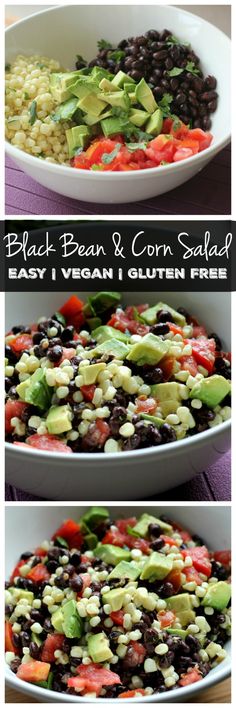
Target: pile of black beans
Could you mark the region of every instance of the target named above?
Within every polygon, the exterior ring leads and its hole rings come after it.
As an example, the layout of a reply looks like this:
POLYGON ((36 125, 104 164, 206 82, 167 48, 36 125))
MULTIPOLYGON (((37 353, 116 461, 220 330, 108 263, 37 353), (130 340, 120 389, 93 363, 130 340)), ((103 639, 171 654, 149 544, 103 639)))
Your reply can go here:
MULTIPOLYGON (((118 46, 111 48, 102 46, 99 50, 96 57, 90 62, 89 66, 99 66, 108 70, 115 74, 121 69, 137 82, 143 77, 151 87, 157 101, 161 100, 164 94, 171 94, 173 98, 170 108, 171 113, 177 116, 186 124, 190 123, 191 127, 207 130, 211 129, 211 121, 210 114, 214 113, 217 107, 217 101, 218 95, 216 91, 217 80, 214 76, 204 76, 200 66, 200 60, 189 44, 178 42, 170 30, 165 29, 161 32, 150 30, 141 36, 127 38, 119 42, 118 46), (168 73, 175 69, 183 69, 182 73, 172 76, 168 73), (191 71, 184 69, 189 62, 192 62, 191 71)), ((81 58, 77 59, 76 68, 81 69, 81 58)))

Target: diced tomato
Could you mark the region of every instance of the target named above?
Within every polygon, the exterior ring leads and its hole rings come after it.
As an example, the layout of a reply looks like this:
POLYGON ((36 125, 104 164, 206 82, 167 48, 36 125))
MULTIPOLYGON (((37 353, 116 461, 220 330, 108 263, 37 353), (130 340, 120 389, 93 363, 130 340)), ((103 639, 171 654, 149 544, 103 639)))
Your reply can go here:
POLYGON ((143 336, 149 332, 149 327, 141 323, 136 320, 131 320, 123 313, 114 313, 108 323, 108 325, 120 330, 120 331, 125 332, 128 330, 131 334, 137 334, 143 336))
POLYGON ((9 399, 6 401, 5 408, 5 428, 6 434, 10 434, 13 429, 12 425, 11 424, 11 419, 15 417, 20 418, 25 411, 28 407, 28 405, 22 401, 9 399))
POLYGON ((43 563, 39 563, 31 569, 29 573, 27 575, 27 579, 31 580, 35 583, 41 583, 45 581, 48 581, 50 577, 50 573, 48 571, 46 567, 43 563))
POLYGON ((179 362, 182 370, 187 371, 194 377, 196 376, 198 372, 198 368, 197 363, 195 359, 192 355, 184 355, 178 359, 179 362))
POLYGON ((41 660, 44 662, 48 662, 50 663, 54 662, 55 659, 54 654, 55 651, 62 648, 65 637, 63 634, 55 633, 53 634, 48 634, 46 639, 43 644, 41 656, 41 660))
POLYGON ((181 161, 188 158, 192 157, 194 153, 192 148, 186 147, 180 147, 180 148, 176 150, 174 155, 173 160, 175 162, 181 161))
POLYGON ((161 534, 160 537, 164 542, 164 543, 169 545, 170 546, 176 546, 176 540, 171 537, 167 535, 161 534))
POLYGON ((145 554, 149 554, 150 550, 149 542, 144 539, 133 536, 127 533, 122 533, 118 530, 119 531, 114 531, 108 530, 102 540, 102 544, 109 544, 119 546, 121 547, 126 546, 133 549, 135 548, 141 550, 145 554))
POLYGON ((191 582, 195 582, 197 585, 201 585, 202 583, 202 581, 195 567, 193 566, 189 567, 185 567, 183 570, 184 575, 185 574, 187 583, 191 582))
POLYGON ((83 439, 83 444, 86 450, 87 442, 91 448, 91 444, 94 448, 102 448, 110 434, 110 428, 108 424, 104 420, 97 418, 95 422, 91 424, 86 434, 83 439))
POLYGON ((173 332, 174 335, 179 334, 182 336, 183 333, 182 328, 174 323, 170 322, 167 322, 168 325, 171 332, 173 332))
POLYGON ((19 570, 21 566, 25 564, 25 562, 24 560, 20 560, 16 565, 11 574, 10 579, 11 584, 16 576, 17 578, 20 575, 19 570))
POLYGON ((69 678, 67 682, 68 687, 79 688, 86 693, 87 692, 96 692, 97 697, 99 695, 103 686, 107 686, 112 685, 121 684, 121 680, 119 675, 109 669, 104 668, 98 664, 94 664, 90 663, 92 664, 86 665, 82 664, 76 669, 78 676, 69 678))
POLYGON ((76 349, 71 347, 72 348, 69 348, 63 347, 63 352, 59 361, 59 362, 56 363, 55 366, 60 366, 63 361, 67 359, 70 360, 74 357, 76 356, 76 349))
POLYGON ((45 434, 41 435, 37 434, 32 435, 27 438, 27 444, 32 447, 42 450, 46 450, 50 452, 72 453, 71 448, 64 442, 55 436, 50 434, 45 434))
POLYGON ((202 676, 198 668, 191 668, 184 674, 182 674, 180 680, 178 681, 178 685, 183 686, 181 687, 187 686, 196 682, 197 682, 202 679, 202 676))
POLYGON ((147 652, 144 646, 144 645, 137 641, 131 641, 129 645, 129 647, 132 647, 136 661, 136 665, 138 665, 142 664, 146 656, 147 652))
POLYGON ((210 132, 205 132, 198 128, 194 128, 196 129, 190 129, 188 132, 189 136, 193 139, 198 141, 199 147, 199 151, 201 151, 207 148, 211 144, 213 137, 210 132))
POLYGON ((168 610, 162 610, 158 612, 157 617, 160 622, 161 625, 161 629, 163 629, 170 626, 175 622, 176 618, 176 616, 172 611, 168 610))
POLYGON ((45 557, 47 555, 47 551, 40 547, 38 547, 34 550, 34 554, 41 557, 45 557))
POLYGON ((222 551, 214 551, 212 555, 214 560, 217 562, 221 563, 224 567, 229 568, 231 564, 231 551, 229 550, 224 550, 222 551))
POLYGON ((13 352, 17 354, 22 352, 22 351, 31 349, 33 345, 33 341, 31 335, 27 334, 20 334, 22 335, 17 335, 14 340, 11 340, 10 345, 10 346, 13 351, 13 352))
POLYGON ((19 648, 16 648, 13 642, 13 631, 11 623, 7 620, 5 623, 5 651, 13 652, 18 655, 20 652, 19 648))
POLYGON ((138 694, 145 695, 145 690, 143 689, 137 688, 139 689, 135 689, 126 691, 119 694, 118 698, 132 698, 136 696, 138 694))
POLYGON ((83 582, 83 586, 81 590, 78 594, 78 597, 82 597, 84 590, 91 585, 92 581, 92 579, 90 573, 81 573, 80 576, 83 582))
POLYGON ((155 412, 157 405, 157 401, 153 398, 146 398, 145 396, 141 396, 137 398, 135 402, 136 408, 137 413, 143 412, 146 413, 151 414, 155 412))
POLYGON ((83 301, 79 299, 76 295, 72 295, 64 304, 59 311, 65 318, 67 325, 73 325, 78 332, 85 320, 82 310, 84 305, 83 301))
POLYGON ((192 540, 192 538, 188 531, 182 530, 179 531, 179 532, 182 539, 183 543, 187 543, 187 542, 192 540))
POLYGON ((164 381, 165 382, 169 381, 172 375, 175 362, 175 358, 172 356, 166 356, 159 362, 158 367, 160 367, 163 373, 164 381))
POLYGON ((141 316, 142 312, 143 312, 149 308, 149 306, 146 302, 145 304, 143 304, 132 306, 133 305, 125 307, 125 313, 129 319, 133 320, 134 318, 135 320, 135 311, 137 311, 141 316))
POLYGON ((124 614, 125 613, 121 610, 117 611, 115 611, 110 613, 110 617, 116 626, 117 625, 123 626, 124 614))
POLYGON ((97 387, 93 384, 89 385, 84 385, 80 387, 80 389, 82 393, 85 400, 91 402, 93 398, 96 388, 97 387))
POLYGON ((183 557, 189 556, 192 558, 193 566, 198 572, 210 577, 211 573, 211 563, 209 559, 209 552, 206 546, 196 546, 194 547, 180 550, 183 557))
POLYGON ((192 337, 197 339, 199 337, 207 337, 207 332, 204 326, 196 325, 194 325, 193 328, 193 332, 192 337))
POLYGON ((182 584, 181 573, 178 569, 173 569, 167 576, 166 575, 165 582, 169 582, 172 584, 175 593, 178 593, 179 589, 180 589, 182 584))
POLYGON ((137 518, 135 517, 131 517, 124 519, 116 520, 116 525, 121 533, 126 533, 127 531, 127 527, 132 527, 132 528, 136 525, 137 521, 137 518))
POLYGON ((192 353, 197 363, 205 368, 210 374, 212 373, 215 361, 215 348, 216 346, 214 338, 208 339, 205 337, 201 337, 197 339, 191 339, 185 340, 192 345, 192 353))
POLYGON ((82 545, 83 541, 83 536, 80 530, 80 525, 72 519, 67 519, 69 520, 65 520, 52 536, 52 540, 54 540, 58 537, 65 539, 68 543, 69 548, 72 547, 80 549, 82 545), (77 545, 73 545, 76 539, 77 545))
POLYGON ((20 665, 17 671, 17 677, 23 680, 31 683, 35 683, 41 681, 47 681, 48 676, 50 669, 50 663, 39 661, 31 660, 24 664, 20 664, 20 665))

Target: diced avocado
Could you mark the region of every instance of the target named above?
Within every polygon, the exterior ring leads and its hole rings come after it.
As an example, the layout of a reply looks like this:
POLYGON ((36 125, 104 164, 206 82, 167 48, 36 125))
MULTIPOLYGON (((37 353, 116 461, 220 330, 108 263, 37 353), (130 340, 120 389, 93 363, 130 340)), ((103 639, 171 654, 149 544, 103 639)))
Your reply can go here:
POLYGON ((98 538, 96 535, 96 534, 91 533, 84 535, 84 540, 88 548, 92 550, 97 547, 98 542, 98 538))
POLYGON ((184 316, 175 310, 165 303, 159 302, 158 304, 146 310, 142 313, 142 319, 149 325, 154 325, 157 321, 157 314, 160 310, 164 310, 170 313, 175 323, 183 328, 186 324, 186 320, 184 316))
POLYGON ((93 82, 90 78, 87 80, 83 78, 80 78, 70 89, 71 93, 78 98, 81 99, 93 93, 94 94, 98 93, 99 90, 97 85, 94 80, 93 82))
POLYGON ((132 108, 130 111, 129 118, 130 122, 134 124, 134 125, 138 127, 142 127, 146 122, 149 116, 149 114, 145 111, 137 109, 132 108))
POLYGON ((218 581, 217 583, 213 583, 209 584, 207 591, 202 601, 202 605, 211 607, 219 611, 221 611, 226 608, 231 597, 231 585, 225 581, 218 581))
POLYGON ((86 512, 80 520, 80 523, 85 523, 88 528, 92 530, 97 527, 97 526, 108 518, 109 518, 109 514, 108 510, 104 507, 99 506, 99 507, 94 506, 90 508, 88 512, 86 512))
POLYGON ((50 406, 53 391, 51 387, 49 387, 46 381, 45 368, 39 367, 31 376, 31 377, 17 386, 17 392, 21 399, 28 403, 38 407, 39 408, 44 411, 50 406))
POLYGON ((85 114, 83 117, 84 123, 89 126, 93 126, 99 124, 101 120, 107 118, 112 115, 112 109, 105 111, 105 113, 101 113, 103 114, 99 116, 95 116, 92 114, 85 114))
MULTIPOLYGON (((117 306, 120 302, 121 298, 121 294, 115 291, 101 291, 93 295, 88 298, 88 306, 93 315, 101 315, 112 309, 117 306)), ((84 311, 86 315, 86 305, 84 311)))
POLYGON ((125 343, 129 340, 129 336, 119 330, 112 327, 113 326, 105 325, 101 325, 92 331, 91 335, 93 339, 94 339, 100 344, 110 339, 114 338, 125 343))
POLYGON ((83 367, 83 376, 84 384, 87 385, 93 384, 95 383, 99 373, 101 373, 106 367, 105 361, 100 363, 90 364, 90 365, 83 367))
POLYGON ((143 568, 140 578, 142 580, 149 580, 149 582, 155 582, 155 580, 161 580, 169 574, 173 567, 173 562, 168 556, 154 551, 147 559, 143 568))
POLYGON ((52 115, 52 118, 55 122, 66 121, 71 119, 76 111, 78 102, 76 97, 72 97, 63 103, 60 104, 52 115))
POLYGON ((148 121, 145 128, 145 131, 149 134, 156 136, 160 134, 162 129, 163 123, 163 115, 162 110, 158 108, 151 116, 148 121))
POLYGON ((104 101, 98 98, 95 93, 91 92, 91 93, 85 96, 81 99, 79 100, 78 105, 78 106, 83 112, 95 115, 95 116, 99 116, 102 112, 102 111, 106 109, 107 105, 104 101))
POLYGON ((171 525, 167 523, 160 519, 146 513, 143 513, 136 525, 133 527, 133 531, 138 535, 142 537, 146 537, 148 534, 148 528, 150 524, 158 524, 165 533, 167 532, 171 532, 173 530, 171 525))
POLYGON ((108 580, 112 578, 127 578, 131 580, 135 580, 139 577, 141 570, 138 564, 133 561, 131 562, 122 561, 118 563, 118 564, 111 572, 108 577, 108 580))
POLYGON ((101 91, 108 92, 114 91, 115 92, 117 91, 117 87, 115 86, 113 82, 104 77, 100 82, 99 84, 99 88, 101 91))
POLYGON ((108 661, 112 658, 113 654, 110 648, 109 644, 109 640, 104 632, 96 634, 91 634, 88 638, 88 653, 92 659, 93 663, 100 663, 108 661))
POLYGON ((63 613, 61 608, 58 608, 51 616, 51 622, 55 630, 60 633, 63 633, 63 624, 64 618, 63 613))
POLYGON ((153 113, 158 107, 153 94, 150 88, 146 82, 144 78, 142 78, 136 87, 135 91, 137 102, 141 104, 145 109, 148 113, 153 113))
POLYGON ((35 642, 38 647, 40 647, 42 645, 43 641, 44 640, 40 639, 40 636, 33 632, 31 634, 31 641, 35 642))
POLYGON ((152 396, 162 403, 166 401, 173 400, 180 401, 180 390, 178 382, 167 382, 160 384, 155 384, 151 385, 151 392, 152 396))
POLYGON ((180 403, 179 401, 175 399, 176 400, 169 399, 171 400, 163 401, 161 404, 161 411, 164 418, 166 418, 169 414, 176 413, 178 406, 179 408, 180 403))
POLYGON ((75 153, 76 149, 86 147, 91 134, 90 128, 84 124, 79 126, 75 126, 70 129, 66 130, 66 135, 69 151, 69 157, 73 157, 75 153))
POLYGON ((94 549, 94 555, 102 559, 106 563, 115 566, 121 561, 124 560, 128 562, 130 559, 130 551, 129 551, 118 546, 114 546, 111 544, 98 544, 97 548, 94 549))
POLYGON ((166 598, 167 608, 175 613, 183 627, 188 625, 189 623, 194 622, 195 617, 195 613, 192 608, 191 597, 188 593, 185 593, 173 596, 166 598))
POLYGON ((160 337, 155 335, 150 332, 143 337, 141 341, 136 343, 132 346, 130 351, 127 356, 128 360, 136 362, 139 367, 145 364, 156 364, 168 353, 170 346, 170 340, 164 340, 160 337))
POLYGON ((136 96, 135 92, 130 92, 128 93, 131 104, 136 104, 137 102, 136 96))
POLYGON ((116 611, 120 610, 123 604, 126 592, 125 588, 115 588, 103 594, 102 597, 103 604, 107 604, 111 605, 112 611, 116 611))
POLYGON ((181 637, 184 641, 187 635, 187 631, 182 629, 174 628, 166 628, 166 632, 171 635, 181 637))
POLYGON ((123 120, 122 120, 118 117, 111 117, 104 120, 103 121, 101 117, 101 126, 103 133, 105 137, 109 137, 111 135, 116 134, 120 132, 123 132, 123 120))
POLYGON ((105 95, 104 93, 105 99, 109 105, 121 108, 125 111, 128 111, 130 104, 129 96, 122 90, 120 91, 113 91, 109 94, 107 91, 105 95))
POLYGON ((65 101, 70 98, 71 94, 70 87, 75 82, 78 77, 78 72, 76 71, 74 72, 64 72, 54 73, 50 74, 49 80, 50 84, 50 90, 53 97, 59 104, 65 101))
POLYGON ((123 90, 129 94, 134 92, 134 83, 132 83, 128 80, 124 83, 123 88, 123 90))
POLYGON ((125 359, 129 352, 129 348, 122 341, 112 338, 95 347, 93 351, 95 356, 97 353, 102 354, 108 354, 113 356, 119 359, 125 359))
POLYGON ((52 406, 49 411, 46 420, 46 426, 49 433, 52 434, 58 435, 62 433, 66 432, 72 429, 71 415, 69 409, 67 405, 60 406, 52 406))
POLYGON ((22 589, 21 589, 14 587, 9 587, 8 589, 12 596, 18 599, 25 599, 31 606, 32 604, 34 599, 34 595, 33 592, 22 589))
POLYGON ((79 638, 82 636, 83 628, 83 623, 81 618, 77 610, 76 601, 73 599, 68 601, 61 607, 63 615, 63 631, 66 637, 71 639, 75 638, 79 638))
POLYGON ((194 384, 190 394, 190 398, 195 398, 201 400, 204 404, 213 409, 230 393, 231 389, 231 385, 230 381, 226 379, 222 376, 217 374, 215 374, 207 378, 204 378, 194 384))
POLYGON ((143 413, 139 413, 140 418, 141 418, 148 421, 154 425, 159 428, 164 424, 164 420, 161 418, 147 414, 143 413))
POLYGON ((95 65, 92 69, 91 73, 91 77, 95 79, 98 85, 100 82, 104 77, 110 80, 113 78, 113 74, 110 73, 107 69, 96 66, 95 65))
POLYGON ((125 82, 129 82, 129 84, 135 84, 135 81, 131 77, 120 70, 114 77, 112 80, 112 84, 113 84, 117 87, 123 87, 125 83, 125 82))

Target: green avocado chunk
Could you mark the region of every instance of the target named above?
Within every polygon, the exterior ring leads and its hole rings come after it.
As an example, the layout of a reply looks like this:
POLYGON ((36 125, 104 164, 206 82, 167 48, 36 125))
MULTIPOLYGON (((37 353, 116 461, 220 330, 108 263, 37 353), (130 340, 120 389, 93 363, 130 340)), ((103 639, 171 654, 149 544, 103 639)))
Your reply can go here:
POLYGON ((142 339, 142 340, 134 344, 131 348, 129 353, 127 357, 128 360, 136 362, 139 367, 145 364, 156 364, 168 353, 170 346, 170 340, 164 340, 160 337, 155 335, 151 333, 147 333, 142 339))
POLYGON ((178 402, 181 400, 179 382, 165 382, 167 383, 155 384, 151 385, 151 392, 152 396, 162 403, 169 400, 175 400, 178 402))
POLYGON ((158 107, 153 94, 150 88, 146 82, 144 78, 142 78, 136 87, 135 92, 136 98, 138 103, 140 103, 145 109, 148 113, 153 113, 158 107))
POLYGON ((80 148, 85 148, 89 140, 91 133, 90 128, 85 125, 78 125, 80 126, 75 126, 67 130, 66 131, 66 136, 68 145, 69 153, 70 158, 74 156, 76 150, 80 148))
POLYGON ((165 578, 173 568, 173 561, 167 556, 163 554, 154 551, 148 558, 143 568, 140 578, 142 580, 147 580, 150 582, 155 582, 155 580, 161 580, 165 578))
POLYGON ((101 325, 92 331, 91 335, 93 339, 94 339, 100 344, 104 342, 113 338, 114 338, 125 343, 129 340, 129 335, 127 335, 119 330, 114 328, 114 327, 107 325, 101 325))
POLYGON ((96 634, 91 634, 88 638, 88 652, 93 662, 98 664, 103 662, 108 661, 112 658, 113 654, 110 648, 109 644, 109 640, 104 632, 96 634))
POLYGON ((46 420, 47 431, 51 434, 59 435, 60 434, 68 431, 72 429, 71 415, 69 409, 67 405, 61 406, 52 406, 49 411, 46 420))
MULTIPOLYGON (((121 298, 121 294, 115 291, 101 291, 88 298, 88 305, 93 315, 101 315, 105 313, 115 307, 120 303, 121 298)), ((86 305, 85 308, 86 311, 86 305)))
POLYGON ((52 387, 49 387, 46 381, 45 370, 44 368, 39 367, 29 378, 19 384, 16 388, 18 394, 21 400, 23 400, 28 403, 36 406, 43 411, 47 410, 50 405, 53 392, 52 387))
POLYGON ((68 601, 52 614, 51 619, 52 624, 55 629, 60 633, 64 633, 66 637, 71 639, 78 638, 82 637, 83 627, 83 622, 77 611, 76 601, 72 599, 68 601))
POLYGON ((143 413, 139 413, 140 418, 141 418, 148 421, 154 425, 159 428, 164 424, 164 420, 161 418, 147 414, 143 413))
POLYGON ((78 71, 72 72, 62 72, 54 73, 50 74, 50 90, 53 97, 58 103, 62 103, 71 97, 71 93, 70 88, 75 82, 78 78, 78 71))
POLYGON ((136 525, 135 525, 132 530, 136 533, 135 534, 142 537, 146 537, 148 534, 148 528, 150 524, 158 524, 165 533, 171 532, 173 529, 171 525, 154 516, 144 513, 140 518, 136 525))
POLYGON ((111 572, 108 577, 108 580, 112 578, 127 578, 131 580, 135 580, 139 577, 141 570, 140 566, 136 563, 134 561, 130 562, 122 561, 118 563, 118 564, 111 572))
POLYGON ((100 362, 92 364, 83 367, 83 371, 82 373, 83 377, 84 385, 90 385, 95 383, 99 374, 100 373, 106 369, 106 365, 105 362, 100 362))
POLYGON ((202 379, 194 385, 192 389, 190 394, 190 398, 199 399, 206 405, 210 408, 215 408, 228 394, 231 390, 231 385, 230 381, 226 379, 222 376, 217 374, 212 375, 212 376, 202 379))
POLYGON ((152 135, 156 136, 160 134, 162 129, 163 123, 163 115, 162 110, 158 108, 151 116, 148 121, 145 128, 145 132, 152 135))
POLYGON ((116 611, 120 610, 123 604, 126 592, 126 588, 115 588, 102 595, 102 600, 103 604, 107 604, 111 605, 112 611, 116 611))
POLYGON ((126 81, 127 82, 131 84, 135 84, 135 81, 130 76, 126 74, 121 70, 114 76, 114 77, 111 82, 115 87, 123 87, 126 81))
POLYGON ((174 628, 166 628, 165 632, 166 631, 169 634, 174 636, 178 636, 184 640, 186 640, 185 639, 187 635, 187 631, 182 629, 174 628))
POLYGON ((210 584, 204 597, 202 603, 203 606, 208 606, 220 611, 226 608, 231 597, 231 585, 225 581, 219 581, 216 583, 212 583, 210 584))
POLYGON ((28 603, 32 605, 33 599, 34 601, 34 596, 33 592, 21 589, 14 587, 9 587, 8 589, 12 596, 18 600, 19 599, 26 599, 28 603))
POLYGON ((183 593, 178 595, 172 596, 166 599, 167 604, 167 608, 175 613, 181 624, 183 628, 192 622, 194 622, 195 617, 195 613, 192 608, 191 598, 188 593, 183 593))
POLYGON ((126 93, 122 90, 118 91, 111 91, 110 93, 106 92, 104 95, 106 101, 109 105, 123 109, 124 111, 128 111, 128 110, 130 106, 130 100, 128 94, 126 93))
POLYGON ((99 544, 94 550, 94 555, 102 559, 105 563, 110 564, 114 566, 118 565, 119 562, 123 560, 128 561, 130 560, 130 551, 129 551, 118 546, 115 546, 111 544, 99 544))
POLYGON ((138 109, 132 108, 130 111, 129 118, 130 122, 134 124, 134 125, 138 127, 142 127, 145 124, 149 117, 149 114, 145 111, 138 109))
POLYGON ((84 535, 84 540, 88 548, 92 550, 97 547, 98 542, 98 538, 96 535, 96 534, 91 533, 84 535))
POLYGON ((98 507, 94 506, 89 509, 89 511, 84 514, 80 520, 80 523, 85 523, 89 529, 93 530, 93 529, 108 518, 109 518, 109 513, 105 507, 98 507))
POLYGON ((72 97, 57 107, 56 110, 52 116, 52 119, 56 122, 64 121, 69 120, 71 119, 76 111, 78 102, 76 97, 72 97))
POLYGON ((101 354, 108 354, 113 356, 119 359, 125 359, 130 350, 128 346, 126 346, 122 341, 112 338, 99 345, 94 348, 93 353, 95 356, 97 353, 101 354))
POLYGON ((158 304, 146 310, 142 313, 142 317, 145 322, 149 325, 154 325, 157 321, 157 314, 160 310, 164 310, 170 313, 175 323, 183 328, 186 324, 186 318, 181 314, 175 310, 165 303, 159 302, 158 304))

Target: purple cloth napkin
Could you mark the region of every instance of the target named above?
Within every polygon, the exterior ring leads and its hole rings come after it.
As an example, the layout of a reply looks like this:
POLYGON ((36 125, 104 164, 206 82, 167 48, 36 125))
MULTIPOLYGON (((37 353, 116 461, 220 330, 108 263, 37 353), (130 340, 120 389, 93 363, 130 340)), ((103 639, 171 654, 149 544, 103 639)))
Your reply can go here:
POLYGON ((199 214, 226 215, 231 214, 231 150, 229 144, 200 172, 193 178, 176 189, 158 197, 135 203, 116 205, 91 204, 64 197, 43 187, 22 172, 14 162, 7 157, 6 162, 6 200, 5 211, 6 215, 71 215, 84 216, 97 215, 101 216, 106 214, 129 215, 141 214, 145 216, 184 214, 189 215, 199 214))
MULTIPOLYGON (((230 501, 231 497, 231 453, 229 452, 224 455, 212 466, 208 470, 197 476, 194 479, 187 483, 160 495, 152 497, 152 500, 163 501, 180 501, 184 502, 193 501, 230 501)), ((38 500, 43 501, 42 498, 33 496, 26 493, 9 485, 6 485, 6 501, 33 501, 38 500)))

